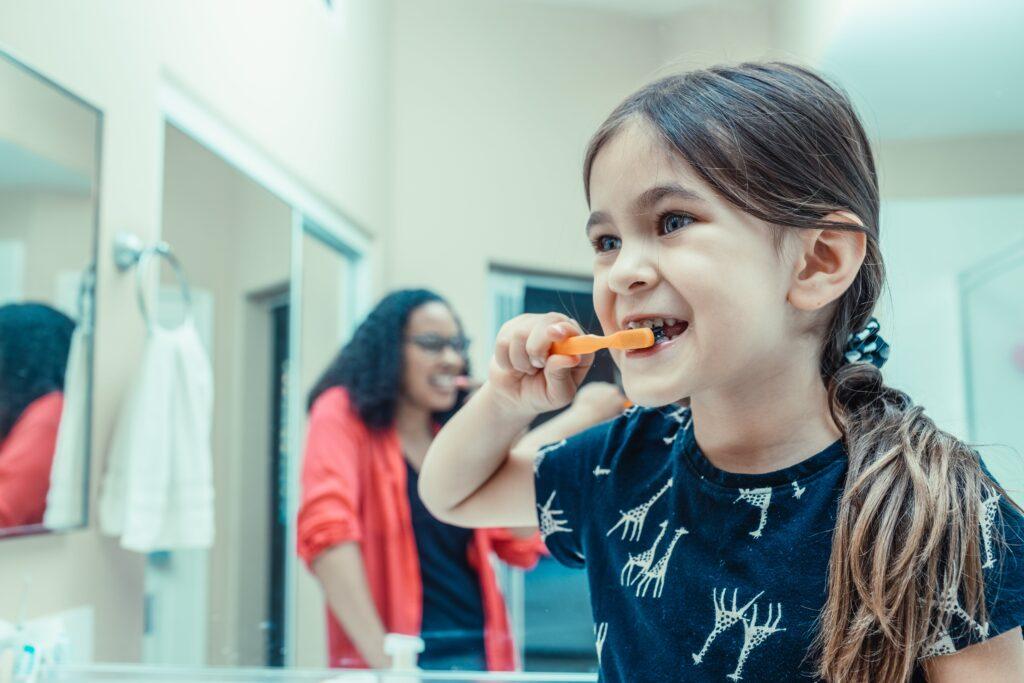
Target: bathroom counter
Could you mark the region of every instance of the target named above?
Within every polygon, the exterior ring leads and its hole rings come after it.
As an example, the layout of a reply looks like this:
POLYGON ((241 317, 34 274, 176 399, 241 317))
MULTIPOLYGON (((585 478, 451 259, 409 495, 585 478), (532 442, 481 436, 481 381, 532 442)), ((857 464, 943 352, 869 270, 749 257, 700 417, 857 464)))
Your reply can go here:
POLYGON ((480 672, 378 672, 331 669, 246 668, 224 667, 186 668, 149 666, 130 664, 97 664, 55 667, 43 672, 40 678, 40 683, 108 683, 130 681, 156 681, 167 683, 415 683, 430 681, 434 683, 453 683, 464 681, 519 683, 592 683, 598 680, 596 674, 545 673, 535 672, 494 673, 480 672))

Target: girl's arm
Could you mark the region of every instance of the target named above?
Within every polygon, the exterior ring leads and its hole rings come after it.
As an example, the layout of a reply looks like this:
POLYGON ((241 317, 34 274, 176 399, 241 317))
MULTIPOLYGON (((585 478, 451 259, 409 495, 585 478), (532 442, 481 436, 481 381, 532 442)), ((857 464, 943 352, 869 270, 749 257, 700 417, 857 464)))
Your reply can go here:
POLYGON ((547 356, 551 343, 582 332, 579 326, 560 314, 528 315, 516 317, 504 326, 498 336, 488 381, 442 429, 432 443, 420 473, 419 492, 426 506, 435 517, 452 524, 467 527, 523 527, 536 525, 533 459, 537 444, 517 442, 529 424, 539 413, 560 408, 570 402, 589 368, 589 360, 574 356, 547 356))
POLYGON ((311 563, 311 569, 321 585, 328 605, 359 652, 370 668, 379 670, 391 668, 390 658, 385 654, 383 645, 386 631, 372 599, 359 545, 354 542, 347 542, 324 551, 311 563))
POLYGON ((543 446, 572 436, 600 423, 611 419, 622 413, 627 400, 616 385, 604 382, 591 382, 581 387, 570 406, 564 411, 524 435, 516 444, 512 450, 534 453, 543 446))
POLYGON ((985 641, 965 648, 951 655, 939 656, 925 660, 924 667, 928 683, 958 683, 964 681, 986 681, 986 683, 1024 683, 1024 642, 1020 626, 985 641))

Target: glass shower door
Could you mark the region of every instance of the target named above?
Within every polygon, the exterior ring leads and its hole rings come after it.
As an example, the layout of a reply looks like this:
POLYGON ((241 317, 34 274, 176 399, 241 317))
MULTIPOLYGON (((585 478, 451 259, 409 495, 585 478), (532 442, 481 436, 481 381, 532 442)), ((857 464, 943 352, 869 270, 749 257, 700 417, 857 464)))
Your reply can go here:
POLYGON ((961 293, 969 437, 978 447, 990 470, 1018 503, 1024 502, 1024 243, 1017 248, 1001 253, 962 274, 961 293))

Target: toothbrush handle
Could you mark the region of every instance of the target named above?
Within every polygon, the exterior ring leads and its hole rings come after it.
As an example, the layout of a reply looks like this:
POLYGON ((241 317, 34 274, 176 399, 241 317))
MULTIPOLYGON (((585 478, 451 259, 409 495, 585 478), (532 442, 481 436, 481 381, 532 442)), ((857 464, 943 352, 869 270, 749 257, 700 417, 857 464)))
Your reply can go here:
POLYGON ((579 355, 590 354, 600 349, 609 347, 608 338, 597 335, 590 334, 571 337, 561 341, 555 342, 551 345, 550 355, 579 355))

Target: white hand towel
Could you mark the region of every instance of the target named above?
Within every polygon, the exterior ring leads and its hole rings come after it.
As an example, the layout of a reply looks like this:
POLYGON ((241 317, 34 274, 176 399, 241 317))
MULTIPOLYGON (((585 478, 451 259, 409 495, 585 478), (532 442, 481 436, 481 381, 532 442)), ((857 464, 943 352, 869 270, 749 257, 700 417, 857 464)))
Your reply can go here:
POLYGON ((123 408, 113 439, 100 499, 99 513, 102 532, 120 537, 122 547, 140 552, 189 548, 207 548, 212 546, 214 523, 212 467, 210 442, 213 394, 211 366, 193 323, 189 320, 174 330, 154 329, 149 337, 140 368, 123 408))
POLYGON ((65 375, 63 395, 63 406, 50 476, 50 483, 43 523, 49 529, 59 530, 81 525, 85 518, 86 454, 88 450, 89 430, 88 359, 89 333, 83 325, 78 325, 73 332, 65 375))

